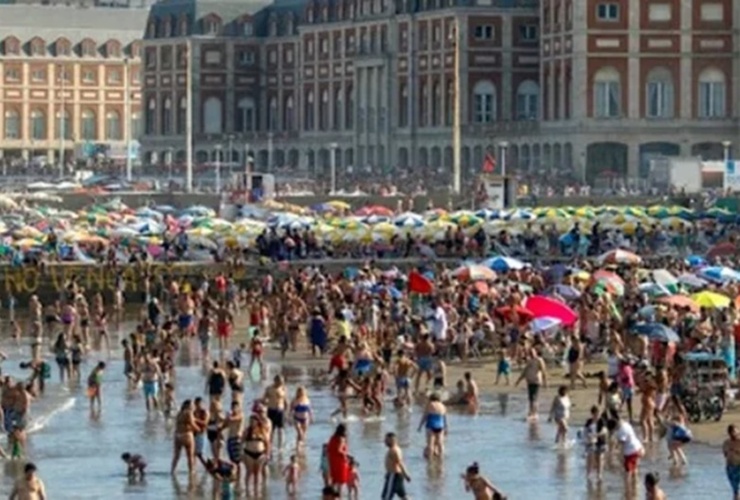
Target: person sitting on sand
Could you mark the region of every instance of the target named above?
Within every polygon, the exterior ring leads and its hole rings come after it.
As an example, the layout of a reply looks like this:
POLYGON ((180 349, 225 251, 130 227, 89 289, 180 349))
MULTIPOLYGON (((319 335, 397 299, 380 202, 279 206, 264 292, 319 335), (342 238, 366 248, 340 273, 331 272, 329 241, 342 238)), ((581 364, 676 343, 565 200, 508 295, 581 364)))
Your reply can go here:
POLYGON ((139 480, 143 480, 145 476, 145 471, 147 464, 141 455, 126 452, 121 455, 121 459, 127 464, 127 474, 130 480, 134 480, 138 477, 139 480))

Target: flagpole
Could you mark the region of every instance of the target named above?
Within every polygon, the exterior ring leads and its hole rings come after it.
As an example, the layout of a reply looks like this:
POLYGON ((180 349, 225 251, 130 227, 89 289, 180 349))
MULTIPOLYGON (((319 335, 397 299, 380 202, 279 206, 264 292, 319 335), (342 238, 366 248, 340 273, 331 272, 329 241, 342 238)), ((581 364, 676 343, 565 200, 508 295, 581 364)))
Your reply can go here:
POLYGON ((186 111, 186 168, 185 191, 189 193, 193 191, 193 116, 192 101, 193 97, 192 86, 192 42, 188 39, 186 48, 187 62, 186 71, 186 100, 187 104, 186 111))
POLYGON ((453 145, 453 194, 460 194, 461 190, 461 113, 462 109, 461 100, 460 70, 461 60, 461 46, 460 25, 459 18, 456 16, 454 30, 454 104, 453 119, 453 135, 452 139, 453 145))

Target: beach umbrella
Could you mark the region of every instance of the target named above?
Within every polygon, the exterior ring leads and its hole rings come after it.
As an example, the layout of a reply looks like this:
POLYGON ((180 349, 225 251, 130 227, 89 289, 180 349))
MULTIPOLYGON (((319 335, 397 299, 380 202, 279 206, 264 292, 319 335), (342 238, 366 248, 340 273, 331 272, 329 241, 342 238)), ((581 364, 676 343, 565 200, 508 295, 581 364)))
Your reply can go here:
POLYGON ((676 332, 662 323, 639 323, 632 328, 633 332, 639 335, 647 336, 650 341, 669 342, 676 343, 680 342, 680 338, 676 332))
POLYGON ((661 226, 671 229, 675 231, 682 228, 687 229, 692 226, 691 222, 681 218, 673 216, 664 219, 660 221, 661 226))
POLYGON ((448 216, 448 212, 441 208, 433 208, 428 210, 427 210, 422 214, 425 219, 430 221, 434 221, 442 218, 446 219, 448 216))
POLYGON ((485 266, 473 264, 465 264, 452 271, 451 275, 455 278, 461 281, 494 281, 497 277, 496 273, 491 269, 485 266))
POLYGON ((531 330, 535 333, 539 333, 556 328, 562 325, 562 321, 560 319, 553 317, 540 317, 533 320, 530 325, 531 330))
POLYGON ((638 255, 629 251, 621 249, 616 249, 603 254, 597 259, 598 265, 617 264, 628 264, 635 265, 642 262, 642 258, 638 255))
POLYGON ((727 296, 714 292, 704 291, 690 296, 699 307, 712 309, 719 308, 724 308, 729 306, 731 301, 727 296))
POLYGON ((334 200, 327 202, 327 204, 332 207, 336 210, 349 210, 351 207, 348 203, 340 200, 334 200))
POLYGON ((591 207, 586 206, 577 208, 573 211, 573 215, 583 218, 591 219, 596 217, 595 211, 591 207))
POLYGON ((506 220, 532 220, 536 218, 536 215, 529 211, 521 209, 515 209, 510 211, 506 211, 502 214, 502 218, 506 220))
POLYGON ((700 277, 715 283, 723 283, 727 281, 740 281, 740 273, 727 267, 721 266, 713 266, 700 269, 696 274, 700 277))
POLYGON ((578 318, 578 314, 566 304, 550 297, 537 295, 528 298, 523 306, 531 312, 535 318, 542 317, 551 317, 559 319, 564 325, 569 326, 576 322, 578 318))
POLYGON ((399 227, 411 228, 415 228, 423 226, 425 222, 422 216, 418 214, 411 212, 406 212, 401 214, 393 219, 393 224, 399 227))
POLYGON ((507 272, 513 270, 519 270, 527 266, 525 263, 515 258, 502 256, 497 256, 485 260, 480 264, 499 272, 507 272))
POLYGON ((203 217, 213 217, 216 215, 214 210, 210 208, 200 205, 195 205, 184 210, 182 214, 190 215, 198 217, 198 216, 203 217))
POLYGON ((164 217, 162 213, 147 207, 143 207, 138 209, 133 213, 138 217, 160 219, 164 217))
POLYGON ((735 214, 726 209, 718 207, 714 207, 700 214, 700 218, 705 218, 718 219, 722 221, 729 221, 734 220, 735 214))
POLYGON ((697 276, 693 274, 688 273, 680 275, 677 279, 681 285, 691 288, 703 288, 709 285, 708 281, 697 276))
POLYGON ((560 284, 557 284, 547 289, 546 293, 559 296, 566 300, 576 300, 580 298, 582 294, 578 289, 572 286, 560 284))
POLYGON ((696 267, 705 266, 707 263, 704 257, 696 255, 691 255, 686 258, 685 261, 686 264, 692 267, 696 267))
POLYGON ((724 242, 718 244, 714 246, 707 252, 706 257, 709 259, 713 259, 719 257, 730 256, 736 254, 738 249, 736 244, 732 242, 724 242))
POLYGON ((560 208, 548 208, 539 211, 535 213, 538 218, 552 219, 565 218, 569 217, 570 214, 565 210, 560 208))
POLYGON ((654 282, 664 287, 673 293, 677 293, 679 283, 677 278, 669 271, 665 269, 657 269, 650 272, 651 276, 654 282))
POLYGON ((372 225, 383 223, 390 223, 392 219, 388 216, 376 215, 370 215, 363 218, 361 222, 372 225))
POLYGON ((651 282, 646 282, 638 285, 638 291, 647 295, 651 297, 660 297, 672 295, 672 293, 664 286, 660 284, 651 282))
POLYGON ((476 216, 473 212, 461 210, 456 212, 449 215, 449 220, 464 228, 474 226, 482 223, 484 221, 476 216))
POLYGON ((501 216, 501 212, 498 210, 482 209, 475 212, 475 216, 481 219, 486 221, 499 219, 501 216))
POLYGON ((416 271, 409 272, 408 281, 408 292, 424 295, 429 295, 433 293, 434 289, 434 283, 432 279, 416 271))
POLYGON ((669 306, 683 308, 688 308, 694 312, 699 312, 700 308, 696 302, 688 296, 682 295, 670 295, 672 296, 659 297, 656 301, 669 306))
POLYGON ((438 219, 428 223, 420 229, 421 235, 433 241, 438 241, 444 239, 448 232, 449 231, 454 231, 458 228, 454 223, 440 219, 438 219))

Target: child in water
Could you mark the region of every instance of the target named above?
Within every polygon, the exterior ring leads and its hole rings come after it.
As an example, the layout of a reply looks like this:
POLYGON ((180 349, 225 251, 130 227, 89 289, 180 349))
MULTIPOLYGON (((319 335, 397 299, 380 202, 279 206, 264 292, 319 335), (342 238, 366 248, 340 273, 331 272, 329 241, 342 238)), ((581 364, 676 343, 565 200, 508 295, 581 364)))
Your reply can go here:
POLYGON ((507 500, 507 497, 502 493, 485 477, 480 474, 479 466, 476 461, 467 468, 466 473, 461 476, 465 485, 465 491, 473 493, 475 500, 507 500))
POLYGON ((175 388, 173 383, 169 382, 164 385, 163 397, 163 413, 166 418, 170 418, 172 414, 173 410, 175 406, 175 388))
POLYGON ((130 480, 134 480, 138 477, 139 480, 143 480, 145 476, 145 471, 147 464, 141 455, 126 452, 121 455, 121 459, 127 464, 127 474, 130 480))
POLYGON ((96 405, 99 412, 102 408, 102 378, 106 366, 105 362, 101 361, 96 366, 89 375, 87 382, 87 394, 90 401, 90 407, 91 411, 95 411, 96 405))
POLYGON ((348 494, 348 500, 358 500, 359 498, 360 475, 359 474, 359 464, 352 456, 348 457, 350 472, 349 470, 348 494))
POLYGON ((297 485, 300 473, 300 471, 296 456, 297 455, 291 455, 289 463, 283 470, 283 475, 285 479, 286 494, 289 496, 294 496, 297 492, 297 485))
POLYGON ((510 385, 510 381, 511 363, 507 350, 506 346, 502 346, 499 352, 499 358, 496 378, 495 381, 495 385, 498 385, 501 377, 503 376, 507 386, 510 385))

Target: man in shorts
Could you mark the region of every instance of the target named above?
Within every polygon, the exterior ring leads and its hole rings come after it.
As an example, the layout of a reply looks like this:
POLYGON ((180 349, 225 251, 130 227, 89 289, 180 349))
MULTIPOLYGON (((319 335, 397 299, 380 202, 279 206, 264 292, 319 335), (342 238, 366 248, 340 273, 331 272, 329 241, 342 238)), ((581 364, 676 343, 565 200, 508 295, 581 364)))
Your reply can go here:
POLYGON ((547 388, 547 372, 544 360, 540 357, 538 351, 534 348, 530 348, 529 355, 525 367, 515 385, 516 387, 525 378, 527 382, 527 387, 529 404, 528 419, 537 419, 538 399, 539 392, 541 387, 547 388))
POLYGON ((383 490, 381 496, 382 500, 391 500, 395 498, 404 499, 408 498, 405 489, 405 482, 411 480, 404 463, 401 449, 398 443, 395 433, 387 433, 385 439, 385 443, 388 449, 385 458, 385 478, 383 490))

